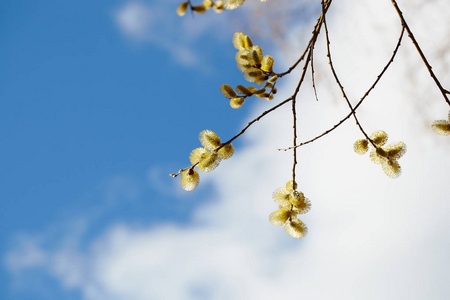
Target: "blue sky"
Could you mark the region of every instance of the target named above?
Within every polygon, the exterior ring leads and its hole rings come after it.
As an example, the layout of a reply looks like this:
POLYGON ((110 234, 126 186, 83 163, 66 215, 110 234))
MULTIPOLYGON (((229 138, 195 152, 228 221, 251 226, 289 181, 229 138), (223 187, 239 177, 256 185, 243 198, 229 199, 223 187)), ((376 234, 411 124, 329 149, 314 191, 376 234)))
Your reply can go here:
MULTIPOLYGON (((427 132, 426 123, 446 117, 448 110, 425 72, 413 72, 424 86, 413 90, 406 78, 412 71, 405 66, 420 67, 411 48, 407 48, 372 99, 361 108, 361 119, 372 129, 387 128, 393 140, 405 139, 409 152, 402 160, 404 174, 394 183, 367 159, 352 154, 352 142, 361 136, 350 121, 332 137, 301 150, 299 174, 303 190, 313 203, 313 211, 305 217, 311 233, 305 240, 295 241, 266 221, 273 207, 271 191, 284 184, 290 173, 291 154, 274 151, 291 143, 289 111, 281 111, 257 124, 235 143, 236 155, 211 174, 202 175, 200 187, 188 194, 168 174, 188 165, 190 151, 199 146, 198 133, 206 128, 215 131, 224 141, 238 132, 249 118, 272 105, 267 102, 233 111, 218 89, 221 84, 243 84, 242 74, 235 68, 232 32, 249 28, 253 19, 236 22, 233 13, 178 17, 174 12, 179 1, 3 1, 0 5, 0 127, 2 150, 0 181, 0 257, 0 298, 9 300, 42 299, 94 300, 151 299, 270 299, 301 296, 305 299, 348 299, 352 295, 364 299, 448 299, 448 255, 450 247, 447 216, 448 144, 427 132), (423 97, 437 99, 418 114, 423 97), (397 122, 398 115, 405 115, 405 124, 397 122), (346 285, 353 281, 358 288, 346 285)), ((334 14, 347 16, 335 28, 336 62, 344 82, 357 81, 348 92, 355 100, 371 82, 393 49, 376 46, 395 43, 398 32, 389 30, 399 25, 393 13, 389 22, 382 18, 392 11, 380 4, 358 5, 349 11, 345 3, 334 14), (374 18, 355 29, 353 24, 360 22, 366 8, 374 18), (368 29, 375 37, 364 45, 359 42, 368 29), (370 56, 352 55, 355 48, 370 56)), ((332 125, 348 108, 336 104, 338 97, 326 88, 328 80, 318 78, 320 102, 316 103, 310 90, 302 91, 300 139, 311 137, 332 125)), ((427 12, 424 24, 439 19, 434 16, 449 6, 442 0, 441 8, 408 6, 410 13, 427 12)), ((444 49, 423 30, 417 33, 432 56, 444 49)), ((295 78, 280 84, 279 100, 290 95, 295 78)), ((275 57, 293 54, 282 49, 262 47, 275 57)), ((436 35, 446 35, 446 26, 435 26, 436 35)), ((317 73, 327 65, 317 59, 317 73)), ((271 44, 266 40, 253 39, 260 45, 271 44)), ((253 13, 242 8, 242 14, 253 13)), ((314 21, 306 17, 301 22, 314 21)))
MULTIPOLYGON (((234 64, 213 58, 234 53, 231 43, 202 43, 191 48, 206 67, 182 64, 165 49, 152 42, 125 34, 116 21, 116 14, 126 3, 122 1, 81 1, 76 2, 46 1, 3 1, 1 5, 0 89, 1 107, 2 171, 0 176, 1 196, 1 253, 5 253, 19 233, 39 234, 66 220, 85 219, 85 214, 89 214, 89 236, 97 236, 108 222, 119 221, 148 224, 168 219, 185 220, 197 201, 195 197, 174 192, 174 180, 167 175, 187 165, 190 148, 197 147, 197 134, 207 126, 229 136, 237 126, 231 124, 245 112, 229 111, 227 101, 220 94, 218 88, 223 80, 230 80, 234 64)), ((39 293, 14 290, 11 277, 1 268, 2 299, 38 299, 39 293)), ((171 35, 157 38, 180 40, 180 36, 172 33, 184 22, 173 13, 176 2, 151 2, 147 5, 160 5, 171 21, 158 25, 173 26, 173 30, 167 30, 171 35)), ((217 30, 219 35, 226 32, 230 39, 232 34, 226 30, 217 30)), ((45 295, 41 299, 52 299, 55 295, 45 295)))

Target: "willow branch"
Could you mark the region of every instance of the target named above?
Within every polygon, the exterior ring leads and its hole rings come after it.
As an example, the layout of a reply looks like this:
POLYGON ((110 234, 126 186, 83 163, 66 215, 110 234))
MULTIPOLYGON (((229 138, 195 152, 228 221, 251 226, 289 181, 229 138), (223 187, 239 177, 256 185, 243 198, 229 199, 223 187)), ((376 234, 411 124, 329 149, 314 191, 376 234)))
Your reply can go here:
POLYGON ((332 2, 332 0, 327 0, 323 5, 322 13, 320 17, 319 17, 312 33, 312 37, 309 41, 307 46, 298 60, 286 71, 278 75, 280 78, 292 72, 304 58, 305 58, 311 47, 315 42, 316 41, 321 29, 324 19, 326 13, 332 2))
POLYGON ((352 116, 353 112, 357 110, 358 108, 378 83, 384 74, 393 62, 395 57, 396 56, 405 32, 405 27, 402 27, 401 33, 397 43, 394 49, 391 57, 380 73, 377 78, 371 86, 365 93, 358 103, 354 106, 353 110, 336 124, 332 127, 321 134, 307 141, 301 143, 293 147, 278 149, 279 150, 287 151, 310 143, 315 141, 328 134, 337 128, 352 116))
POLYGON ((396 0, 391 0, 392 3, 401 21, 402 25, 406 30, 411 40, 420 56, 431 76, 435 82, 435 83, 441 92, 446 102, 450 105, 450 101, 447 95, 450 94, 448 90, 444 89, 443 87, 436 76, 432 70, 432 66, 429 63, 418 43, 403 16, 402 12, 397 4, 396 0))

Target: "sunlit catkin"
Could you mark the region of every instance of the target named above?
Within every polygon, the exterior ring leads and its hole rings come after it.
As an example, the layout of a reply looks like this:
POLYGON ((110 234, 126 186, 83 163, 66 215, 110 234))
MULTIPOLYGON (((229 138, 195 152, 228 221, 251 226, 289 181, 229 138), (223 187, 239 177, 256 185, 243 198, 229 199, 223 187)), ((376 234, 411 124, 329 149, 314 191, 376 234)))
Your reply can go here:
POLYGON ((266 72, 270 73, 273 72, 273 67, 274 59, 269 55, 265 55, 262 60, 261 63, 261 69, 266 72))
POLYGON ((450 112, 449 110, 448 117, 448 121, 446 120, 437 120, 432 123, 431 127, 434 132, 439 135, 447 136, 450 135, 450 112))
POLYGON ((191 6, 192 11, 193 11, 197 13, 202 14, 206 12, 207 8, 206 9, 205 5, 201 4, 202 5, 197 5, 191 6))
POLYGON ((233 109, 237 109, 241 107, 245 101, 245 97, 235 97, 237 98, 232 98, 230 101, 230 105, 233 109))
POLYGON ((189 1, 184 2, 180 3, 176 11, 176 13, 180 16, 184 16, 186 13, 189 6, 189 1))
POLYGON ((220 158, 220 159, 224 160, 230 158, 234 153, 234 148, 232 144, 227 144, 218 150, 218 154, 220 158))
POLYGON ((296 218, 292 218, 284 224, 284 228, 286 232, 287 233, 291 236, 298 239, 302 238, 307 235, 308 231, 307 226, 300 220, 296 218))
POLYGON ((365 154, 368 150, 368 140, 364 139, 360 139, 356 141, 353 146, 354 152, 360 155, 361 155, 365 154))
POLYGON ((203 172, 209 172, 213 170, 218 166, 220 162, 220 158, 218 154, 219 153, 206 151, 207 152, 203 153, 201 158, 197 165, 198 168, 203 172))
POLYGON ((249 48, 253 46, 252 40, 246 35, 240 32, 236 32, 233 37, 233 43, 236 49, 239 50, 246 50, 251 49, 249 48))
POLYGON ((199 175, 197 171, 192 168, 189 169, 184 171, 181 175, 180 179, 180 183, 183 189, 187 191, 191 191, 195 189, 197 186, 199 182, 199 175))
POLYGON ((213 5, 213 8, 216 13, 220 13, 224 11, 225 8, 224 3, 223 1, 215 1, 213 5))
POLYGON ((386 175, 392 178, 396 178, 400 176, 401 174, 401 167, 397 160, 384 160, 382 164, 382 168, 386 175))
POLYGON ((406 152, 406 147, 405 143, 401 142, 395 142, 397 143, 389 144, 385 149, 385 150, 389 159, 393 159, 397 160, 403 156, 406 152))
POLYGON ((245 1, 246 0, 227 0, 225 3, 225 8, 229 10, 232 10, 237 8, 241 6, 245 1))
POLYGON ((208 150, 212 151, 221 146, 221 141, 217 134, 210 130, 205 130, 199 133, 199 139, 202 145, 208 150))
POLYGON ((281 226, 288 220, 291 215, 291 211, 287 209, 280 209, 273 212, 269 215, 269 220, 272 225, 277 226, 281 226))
POLYGON ((310 209, 311 208, 311 204, 308 198, 306 198, 302 192, 294 191, 292 191, 289 198, 290 203, 294 206, 295 210, 295 213, 299 214, 303 214, 307 213, 310 209))
POLYGON ((388 137, 387 133, 381 130, 379 130, 374 132, 368 137, 378 146, 382 146, 387 142, 388 138, 388 137))
POLYGON ((224 96, 228 98, 232 98, 237 97, 237 95, 235 91, 234 91, 232 87, 226 84, 222 84, 220 87, 220 90, 224 96))

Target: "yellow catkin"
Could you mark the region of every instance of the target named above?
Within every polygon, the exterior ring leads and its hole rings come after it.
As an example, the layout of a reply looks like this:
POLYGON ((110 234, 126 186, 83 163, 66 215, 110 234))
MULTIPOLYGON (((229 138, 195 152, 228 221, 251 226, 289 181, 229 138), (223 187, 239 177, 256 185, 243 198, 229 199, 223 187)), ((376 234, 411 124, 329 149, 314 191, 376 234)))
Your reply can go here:
POLYGON ((401 167, 398 162, 399 161, 393 160, 387 160, 382 163, 382 168, 386 175, 392 178, 396 178, 400 176, 401 174, 401 167))
POLYGON ((246 0, 227 0, 225 3, 225 8, 229 10, 232 10, 237 8, 241 6, 245 1, 246 0))
POLYGON ((387 154, 388 158, 397 160, 398 159, 402 157, 406 152, 406 145, 402 142, 398 142, 391 144, 386 147, 385 150, 387 154))
POLYGON ((220 159, 224 160, 230 158, 234 153, 234 148, 232 144, 228 144, 224 146, 218 151, 218 152, 220 159))
POLYGON ((305 224, 300 220, 296 218, 291 218, 291 220, 289 220, 284 224, 284 228, 286 232, 287 233, 291 236, 298 239, 302 238, 307 235, 308 231, 308 230, 305 224))
POLYGON ((237 97, 237 95, 235 91, 234 91, 232 87, 226 84, 222 84, 220 87, 220 90, 224 96, 228 98, 232 98, 237 97))
POLYGON ((450 122, 449 122, 445 120, 437 120, 433 122, 431 126, 432 129, 436 134, 446 136, 450 135, 450 122))
POLYGON ((269 55, 265 55, 262 60, 261 63, 261 69, 266 72, 270 72, 269 73, 273 72, 273 67, 274 59, 269 55))
POLYGON ((275 203, 276 203, 281 207, 290 207, 290 201, 289 199, 291 190, 283 187, 280 187, 273 192, 272 197, 273 198, 275 203))
POLYGON ((253 94, 250 90, 245 87, 241 85, 237 85, 236 87, 236 91, 240 94, 247 96, 252 96, 253 94))
POLYGON ((203 172, 209 172, 215 169, 219 164, 220 163, 220 159, 218 153, 212 152, 207 151, 207 152, 203 154, 200 161, 198 162, 197 167, 203 172))
POLYGON ((176 11, 176 13, 180 16, 184 16, 186 14, 189 4, 188 0, 187 2, 180 3, 176 11))
POLYGON ((203 5, 198 5, 192 6, 192 10, 197 13, 202 14, 206 12, 207 8, 202 4, 203 5))
POLYGON ((277 226, 281 226, 288 220, 291 215, 291 213, 289 210, 285 209, 280 209, 273 212, 269 215, 269 220, 272 225, 277 226))
POLYGON ((241 107, 245 101, 245 98, 243 97, 235 97, 237 98, 232 98, 230 101, 230 105, 233 109, 237 109, 241 107))
POLYGON ((354 152, 360 155, 361 155, 365 154, 368 150, 368 140, 364 139, 360 139, 356 141, 353 146, 354 152))
POLYGON ((187 191, 191 191, 195 189, 199 183, 199 175, 197 171, 193 169, 189 169, 184 171, 181 175, 180 179, 180 183, 183 189, 187 191))
POLYGON ((208 151, 205 148, 201 147, 199 148, 197 148, 192 151, 189 158, 192 165, 196 164, 197 163, 206 155, 208 151))
POLYGON ((240 32, 236 32, 233 37, 233 43, 236 49, 241 51, 246 49, 246 40, 247 36, 244 34, 240 32))
POLYGON ((203 146, 208 150, 213 150, 221 146, 221 141, 217 134, 210 130, 205 130, 199 133, 199 139, 202 145, 203 146))
POLYGON ((205 0, 203 1, 203 5, 204 5, 206 9, 210 9, 211 8, 213 3, 212 0, 205 0))
POLYGON ((285 184, 287 185, 285 185, 287 189, 293 191, 291 190, 296 190, 298 185, 297 186, 297 182, 292 182, 294 181, 290 180, 285 184))
POLYGON ((252 46, 250 50, 250 55, 252 60, 252 64, 255 66, 260 66, 263 58, 263 52, 260 46, 252 46))
POLYGON ((214 1, 213 8, 216 13, 220 13, 223 12, 225 7, 224 6, 224 2, 222 1, 216 1, 215 3, 214 1))
POLYGON ((387 133, 381 130, 379 130, 374 132, 368 137, 378 146, 384 146, 388 139, 388 137, 387 133))
POLYGON ((296 208, 295 212, 299 214, 303 214, 307 213, 310 209, 311 208, 311 204, 308 198, 306 198, 302 192, 299 192, 296 191, 292 192, 289 199, 291 204, 296 208))

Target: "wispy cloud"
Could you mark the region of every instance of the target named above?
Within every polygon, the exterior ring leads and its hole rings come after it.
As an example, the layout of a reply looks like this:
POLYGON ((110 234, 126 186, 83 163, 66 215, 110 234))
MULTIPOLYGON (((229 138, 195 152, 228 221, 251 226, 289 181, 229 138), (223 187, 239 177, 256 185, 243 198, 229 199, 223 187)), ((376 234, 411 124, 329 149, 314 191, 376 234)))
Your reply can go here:
POLYGON ((196 44, 201 36, 209 35, 213 39, 220 40, 222 35, 217 35, 213 32, 227 30, 223 23, 223 18, 215 18, 215 14, 209 14, 201 15, 201 22, 188 16, 181 18, 175 14, 175 10, 178 4, 176 1, 155 1, 151 3, 145 2, 128 1, 116 10, 114 14, 114 19, 122 34, 131 40, 144 43, 149 43, 156 47, 163 49, 169 52, 176 61, 181 63, 186 66, 192 66, 198 63, 200 58, 206 54, 204 53, 196 54, 196 44))
MULTIPOLYGON (((294 240, 267 221, 268 214, 276 208, 270 197, 274 189, 283 185, 290 177, 292 153, 275 151, 291 142, 290 122, 280 122, 289 111, 288 107, 268 116, 249 130, 243 138, 246 146, 238 150, 233 158, 224 162, 208 179, 215 187, 213 200, 197 208, 188 225, 168 223, 150 227, 138 227, 125 224, 111 224, 106 233, 80 250, 80 242, 67 243, 63 237, 56 249, 47 249, 41 240, 25 239, 7 257, 8 267, 18 273, 37 267, 52 274, 66 286, 80 290, 86 299, 136 299, 263 299, 380 299, 445 300, 450 295, 449 278, 450 229, 447 213, 450 209, 448 178, 450 164, 448 144, 418 121, 410 98, 402 96, 404 91, 397 86, 409 86, 408 65, 412 55, 403 55, 360 111, 360 118, 371 130, 384 129, 391 135, 390 141, 404 140, 408 146, 408 152, 401 160, 404 171, 401 177, 395 180, 387 178, 378 166, 373 164, 367 156, 361 157, 352 152, 352 143, 361 136, 350 120, 334 134, 300 149, 298 173, 300 188, 312 202, 312 210, 303 218, 311 232, 304 240, 294 240)), ((380 43, 375 43, 368 57, 353 52, 361 37, 348 35, 348 28, 362 16, 358 11, 341 11, 347 23, 335 20, 332 39, 337 67, 348 87, 355 87, 357 96, 374 79, 387 54, 376 50, 386 48, 380 43), (353 75, 361 64, 367 67, 360 79, 353 75)), ((307 139, 327 129, 348 111, 347 106, 333 104, 325 96, 317 104, 311 92, 304 89, 299 104, 299 139, 307 139)), ((385 31, 368 23, 358 22, 362 33, 385 40, 385 31)), ((374 1, 367 7, 357 7, 361 11, 370 10, 371 14, 382 16, 392 11, 374 1)), ((441 105, 427 105, 423 118, 430 123, 429 115, 447 115, 441 105)), ((433 83, 429 82, 419 89, 434 90, 433 83)), ((397 21, 394 14, 386 26, 395 26, 397 21)), ((287 90, 296 82, 287 82, 279 91, 287 90)), ((425 71, 420 77, 429 78, 425 71)), ((391 42, 395 45, 395 33, 391 42)))

